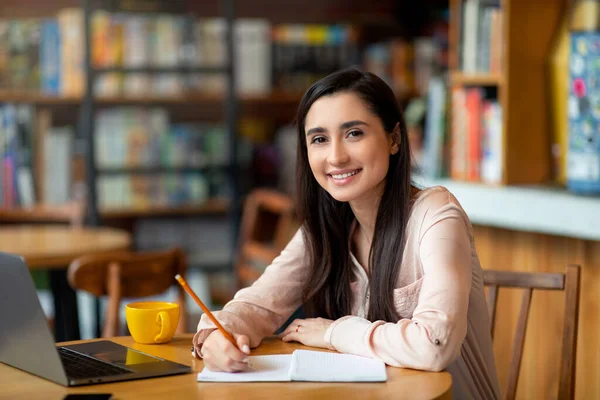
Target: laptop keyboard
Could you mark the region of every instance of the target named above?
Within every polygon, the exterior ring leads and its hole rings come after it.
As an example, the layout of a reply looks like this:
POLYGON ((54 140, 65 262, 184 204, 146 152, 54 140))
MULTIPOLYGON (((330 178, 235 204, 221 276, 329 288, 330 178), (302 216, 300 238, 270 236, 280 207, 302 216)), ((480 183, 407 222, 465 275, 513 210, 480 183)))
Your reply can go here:
POLYGON ((58 347, 58 352, 66 373, 70 379, 79 379, 101 377, 114 376, 132 373, 130 370, 95 359, 61 347, 58 347))

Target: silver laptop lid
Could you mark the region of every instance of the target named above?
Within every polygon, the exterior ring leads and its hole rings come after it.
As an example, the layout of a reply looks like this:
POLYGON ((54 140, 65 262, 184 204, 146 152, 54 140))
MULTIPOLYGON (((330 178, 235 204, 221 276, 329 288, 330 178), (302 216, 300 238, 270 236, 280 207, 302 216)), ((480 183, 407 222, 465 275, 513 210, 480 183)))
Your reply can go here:
POLYGON ((0 252, 0 323, 2 327, 0 331, 0 362, 4 363, 63 385, 67 385, 67 379, 55 345, 54 339, 39 301, 31 275, 23 259, 19 257, 0 252))

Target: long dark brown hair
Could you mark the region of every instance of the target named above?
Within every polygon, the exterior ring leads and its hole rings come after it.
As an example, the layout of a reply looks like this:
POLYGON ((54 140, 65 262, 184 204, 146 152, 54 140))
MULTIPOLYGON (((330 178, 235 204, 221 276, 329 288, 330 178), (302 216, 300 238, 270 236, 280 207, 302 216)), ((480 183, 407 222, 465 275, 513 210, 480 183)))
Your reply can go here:
POLYGON ((369 256, 370 264, 369 272, 370 298, 367 317, 370 321, 380 320, 395 322, 401 319, 394 306, 393 293, 398 276, 403 253, 405 229, 407 222, 411 189, 410 174, 410 152, 405 122, 393 92, 386 83, 374 74, 352 68, 338 71, 320 80, 311 86, 301 100, 296 117, 298 134, 297 175, 297 208, 310 265, 310 273, 303 297, 309 315, 336 319, 351 313, 352 295, 350 285, 352 276, 349 238, 351 225, 355 218, 348 203, 335 200, 317 182, 309 166, 305 130, 306 116, 313 103, 321 97, 341 92, 355 93, 381 121, 386 132, 392 135, 397 124, 399 128, 399 151, 390 157, 385 187, 378 209, 372 246, 369 256))

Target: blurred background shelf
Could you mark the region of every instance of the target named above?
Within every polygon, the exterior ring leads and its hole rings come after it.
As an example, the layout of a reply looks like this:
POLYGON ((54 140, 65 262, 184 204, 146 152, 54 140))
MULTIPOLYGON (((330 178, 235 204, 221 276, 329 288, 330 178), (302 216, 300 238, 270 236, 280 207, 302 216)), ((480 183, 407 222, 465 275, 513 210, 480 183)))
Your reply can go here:
POLYGON ((97 174, 102 175, 143 175, 166 174, 190 174, 211 171, 225 171, 231 166, 225 165, 200 165, 196 166, 135 166, 131 167, 127 166, 121 167, 108 167, 98 168, 97 174))
MULTIPOLYGON (((136 208, 117 209, 119 208, 100 210, 101 216, 106 219, 131 219, 147 217, 173 217, 190 216, 213 215, 226 215, 230 207, 230 201, 223 198, 214 198, 197 205, 177 205, 151 206, 136 208)), ((38 223, 39 222, 69 222, 75 215, 77 211, 74 210, 75 205, 62 205, 58 206, 44 205, 37 205, 30 207, 0 208, 0 222, 38 223)))
POLYGON ((461 72, 455 71, 450 74, 450 83, 453 85, 461 85, 484 86, 501 86, 503 83, 503 76, 500 74, 490 74, 484 73, 468 74, 461 72))
POLYGON ((172 206, 168 205, 162 206, 150 206, 141 208, 119 209, 111 209, 99 210, 103 219, 125 219, 145 217, 166 217, 187 216, 210 215, 220 214, 225 215, 229 210, 230 202, 225 199, 211 199, 199 205, 190 205, 172 206))
MULTIPOLYGON (((224 96, 216 94, 185 94, 174 96, 152 96, 134 97, 136 96, 104 97, 100 96, 95 100, 97 104, 104 105, 121 105, 136 104, 178 105, 208 103, 220 103, 226 100, 224 96)), ((76 105, 82 102, 84 98, 77 96, 56 96, 46 95, 38 91, 14 90, 4 90, 0 89, 0 102, 22 103, 46 105, 76 105)), ((255 103, 264 105, 279 104, 292 104, 297 105, 302 97, 303 93, 295 93, 275 92, 268 95, 240 95, 235 98, 241 105, 255 103)))
POLYGON ((0 89, 0 102, 22 103, 44 105, 72 105, 82 102, 80 97, 46 95, 36 90, 21 90, 0 89))
POLYGON ((57 206, 49 205, 38 205, 30 207, 24 207, 4 208, 0 207, 0 223, 23 223, 52 222, 62 223, 65 222, 70 222, 74 219, 81 218, 81 211, 77 209, 77 204, 66 204, 57 206))

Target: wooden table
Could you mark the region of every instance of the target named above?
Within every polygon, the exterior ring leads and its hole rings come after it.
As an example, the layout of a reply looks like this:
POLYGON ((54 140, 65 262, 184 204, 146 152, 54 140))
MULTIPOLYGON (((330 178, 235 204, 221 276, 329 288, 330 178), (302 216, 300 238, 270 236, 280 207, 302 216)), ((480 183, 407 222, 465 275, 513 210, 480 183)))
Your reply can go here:
POLYGON ((55 313, 55 337, 59 341, 80 339, 76 297, 75 292, 68 284, 66 277, 66 269, 71 262, 78 257, 89 254, 128 250, 132 244, 131 235, 125 231, 109 228, 72 227, 57 225, 19 225, 15 226, 0 226, 0 252, 4 252, 22 255, 30 269, 50 269, 50 284, 54 299, 55 313))
MULTIPOLYGON (((156 378, 73 388, 67 388, 0 363, 0 396, 12 399, 62 399, 67 393, 112 393, 115 399, 213 399, 322 399, 341 398, 346 400, 355 398, 384 399, 392 398, 413 399, 450 399, 452 382, 450 374, 446 372, 433 373, 392 367, 387 368, 388 381, 384 383, 320 383, 316 382, 264 383, 228 383, 196 382, 196 373, 203 369, 203 361, 192 358, 190 351, 192 335, 182 335, 175 338, 170 343, 162 345, 141 345, 134 343, 130 337, 113 338, 115 342, 173 361, 192 366, 194 373, 169 377, 156 378)), ((265 339, 259 348, 253 350, 252 355, 275 354, 289 354, 300 347, 315 350, 296 343, 286 343, 274 337, 265 339)))

